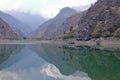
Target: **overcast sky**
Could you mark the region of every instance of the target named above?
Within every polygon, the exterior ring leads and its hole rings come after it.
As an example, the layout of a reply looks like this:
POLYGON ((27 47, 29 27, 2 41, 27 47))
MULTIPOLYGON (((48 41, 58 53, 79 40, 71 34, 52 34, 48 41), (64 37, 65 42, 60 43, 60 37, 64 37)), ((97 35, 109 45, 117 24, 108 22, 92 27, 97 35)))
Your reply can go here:
POLYGON ((73 7, 86 6, 90 5, 90 4, 95 2, 97 0, 0 0, 0 10, 5 10, 3 11, 10 10, 18 10, 28 12, 40 14, 45 17, 46 17, 50 18, 55 16, 59 11, 61 9, 64 7, 73 7))

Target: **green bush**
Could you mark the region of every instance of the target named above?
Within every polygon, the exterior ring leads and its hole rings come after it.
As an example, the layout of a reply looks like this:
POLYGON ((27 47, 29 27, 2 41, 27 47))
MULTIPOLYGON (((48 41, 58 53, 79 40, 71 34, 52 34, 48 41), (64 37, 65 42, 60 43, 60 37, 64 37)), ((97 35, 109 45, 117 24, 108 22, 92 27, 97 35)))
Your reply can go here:
POLYGON ((101 37, 100 34, 96 33, 97 34, 92 34, 92 37, 95 38, 100 38, 101 37))
POLYGON ((114 36, 116 37, 120 37, 120 28, 119 28, 115 31, 114 36))
POLYGON ((62 37, 62 39, 68 39, 77 37, 75 34, 71 33, 69 34, 64 34, 62 37))
POLYGON ((106 37, 110 37, 111 35, 110 31, 106 31, 108 32, 105 32, 103 36, 106 37))

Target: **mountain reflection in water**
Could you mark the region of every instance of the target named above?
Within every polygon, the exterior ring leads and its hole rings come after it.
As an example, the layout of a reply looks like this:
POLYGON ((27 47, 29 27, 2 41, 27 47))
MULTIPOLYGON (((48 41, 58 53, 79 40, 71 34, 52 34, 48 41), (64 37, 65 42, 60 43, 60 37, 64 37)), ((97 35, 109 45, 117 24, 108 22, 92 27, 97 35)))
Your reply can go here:
POLYGON ((78 47, 74 48, 68 47, 60 47, 53 45, 44 44, 34 45, 21 45, 17 44, 11 45, 3 44, 1 45, 0 46, 0 80, 119 80, 120 78, 120 68, 119 70, 120 64, 120 50, 117 51, 105 50, 98 49, 85 46, 78 47))

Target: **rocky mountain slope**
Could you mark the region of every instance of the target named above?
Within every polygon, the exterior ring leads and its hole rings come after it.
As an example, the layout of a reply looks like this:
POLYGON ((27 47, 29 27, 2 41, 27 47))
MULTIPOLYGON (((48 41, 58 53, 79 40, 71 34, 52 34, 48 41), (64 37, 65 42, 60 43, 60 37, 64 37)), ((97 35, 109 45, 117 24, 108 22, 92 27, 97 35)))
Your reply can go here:
POLYGON ((21 37, 16 33, 15 33, 7 23, 0 18, 0 39, 3 40, 7 39, 8 40, 19 39, 21 37))
POLYGON ((76 30, 77 30, 79 21, 82 16, 83 15, 87 12, 84 12, 86 11, 77 13, 74 15, 66 19, 67 20, 62 23, 64 24, 61 24, 59 28, 56 30, 55 35, 56 38, 63 38, 68 37, 72 37, 75 35, 73 34, 70 35, 70 33, 76 30), (68 33, 69 35, 70 36, 67 35, 68 33))
POLYGON ((59 14, 53 19, 49 21, 51 23, 47 24, 46 23, 44 24, 48 26, 47 27, 37 31, 38 32, 34 35, 38 37, 38 38, 47 39, 56 39, 60 38, 64 39, 73 38, 78 38, 80 40, 88 40, 92 38, 109 37, 120 37, 120 0, 98 0, 95 4, 91 4, 91 6, 87 11, 78 13, 75 14, 75 13, 71 15, 69 11, 68 11, 67 15, 69 15, 69 17, 64 18, 66 14, 64 12, 67 10, 61 10, 59 14), (41 34, 42 32, 42 36, 41 34))
POLYGON ((40 28, 33 32, 33 37, 36 38, 49 39, 50 39, 54 38, 55 35, 54 35, 56 31, 60 26, 61 28, 61 24, 62 25, 65 20, 66 22, 66 19, 73 15, 77 13, 76 11, 68 7, 64 8, 60 11, 60 12, 55 18, 51 19, 40 26, 40 28))
POLYGON ((83 38, 81 39, 86 40, 90 38, 91 37, 95 38, 104 37, 116 36, 119 37, 120 35, 120 0, 99 0, 93 5, 91 5, 91 6, 88 10, 86 14, 86 15, 83 16, 80 20, 78 26, 79 24, 79 27, 77 31, 76 29, 77 35, 78 33, 79 38, 83 38))

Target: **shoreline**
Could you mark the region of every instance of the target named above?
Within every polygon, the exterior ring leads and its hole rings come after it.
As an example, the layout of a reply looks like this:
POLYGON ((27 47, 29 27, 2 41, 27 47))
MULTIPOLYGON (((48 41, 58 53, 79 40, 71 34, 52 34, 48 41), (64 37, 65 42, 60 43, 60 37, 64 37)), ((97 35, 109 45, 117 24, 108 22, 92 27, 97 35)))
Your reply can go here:
POLYGON ((0 40, 0 44, 34 44, 45 43, 49 43, 49 41, 47 40, 0 40))
POLYGON ((46 43, 54 45, 63 46, 69 46, 73 47, 80 46, 88 46, 96 48, 97 47, 98 48, 105 49, 103 48, 111 49, 115 49, 120 50, 120 38, 109 37, 111 38, 106 38, 92 39, 88 41, 78 41, 74 39, 62 40, 63 39, 51 40, 0 40, 0 44, 37 44, 46 43), (99 45, 96 43, 99 42, 99 45))
POLYGON ((52 41, 52 45, 53 44, 61 46, 69 46, 73 47, 80 46, 89 46, 94 48, 107 49, 115 49, 120 50, 120 38, 115 38, 111 37, 109 38, 102 38, 96 39, 92 39, 88 41, 77 41, 73 39, 65 40, 58 40, 52 41), (97 42, 100 42, 98 46, 97 42))

